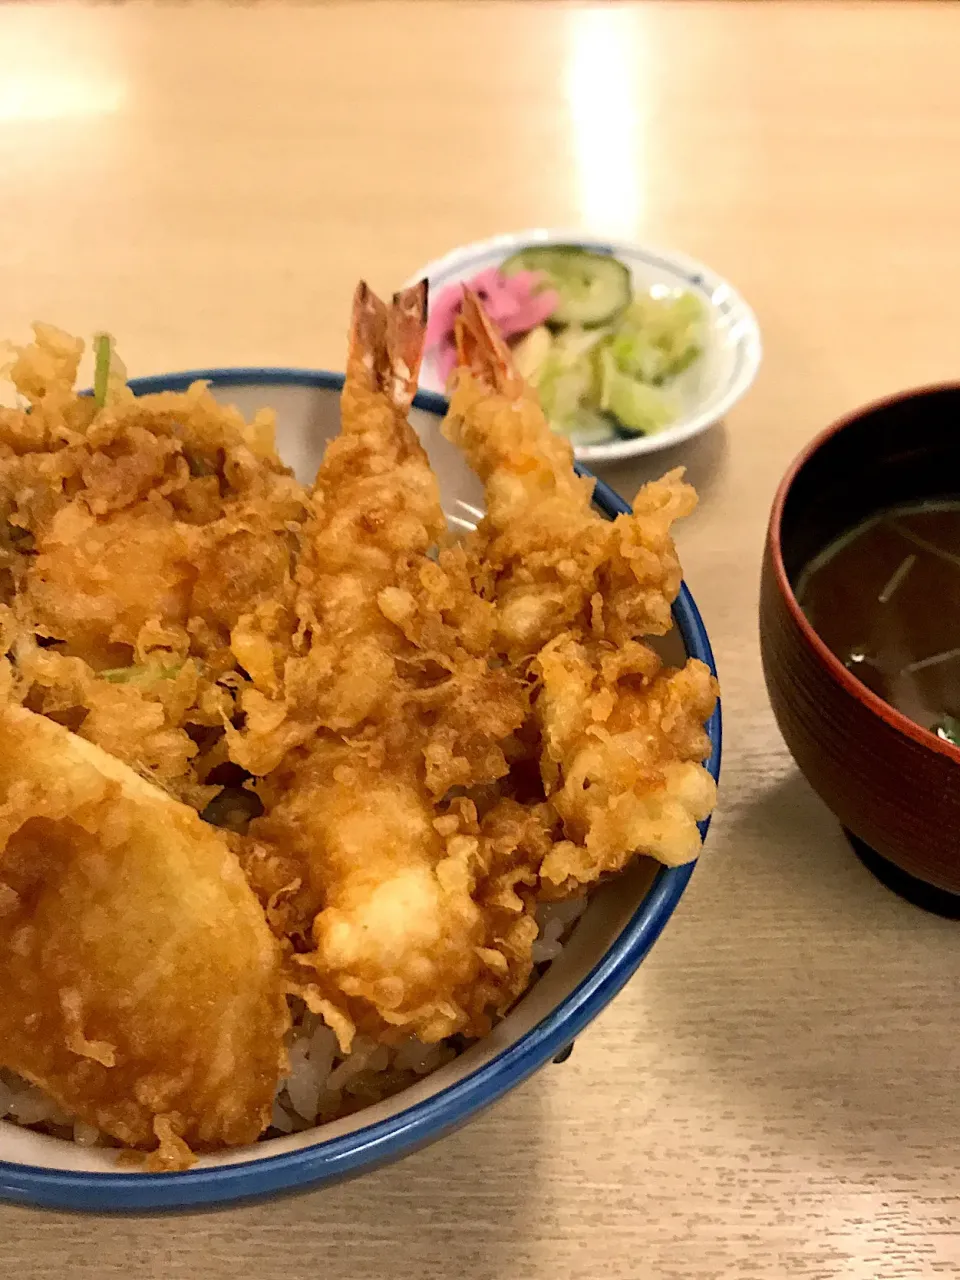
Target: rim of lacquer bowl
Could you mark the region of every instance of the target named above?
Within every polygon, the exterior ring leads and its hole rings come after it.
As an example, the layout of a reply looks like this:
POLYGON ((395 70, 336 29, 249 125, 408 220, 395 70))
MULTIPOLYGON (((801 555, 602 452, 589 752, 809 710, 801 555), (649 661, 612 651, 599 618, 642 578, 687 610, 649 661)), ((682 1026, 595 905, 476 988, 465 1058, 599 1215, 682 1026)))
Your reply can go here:
MULTIPOLYGON (((71 1172, 0 1161, 0 1200, 43 1207, 83 1211, 144 1213, 212 1208, 322 1185, 370 1170, 416 1150, 456 1128, 520 1083, 564 1049, 625 985, 657 939, 685 889, 696 863, 660 868, 642 904, 606 953, 570 994, 504 1052, 450 1086, 392 1116, 348 1134, 294 1152, 256 1158, 240 1164, 162 1174, 71 1172)), ((200 378, 216 385, 295 385, 340 390, 343 374, 294 368, 242 368, 201 369, 129 380, 136 394, 183 389, 200 378)), ((716 675, 711 646, 698 609, 684 584, 672 611, 688 654, 704 661, 716 675)), ((614 491, 598 479, 595 492, 596 505, 610 518, 631 509, 614 491)), ((718 780, 721 760, 721 714, 719 703, 707 726, 712 747, 708 770, 718 780)), ((438 416, 446 413, 446 398, 433 392, 420 392, 413 406, 438 416)), ((705 839, 710 818, 699 825, 705 839)))
POLYGON ((821 639, 808 620, 797 600, 787 574, 782 552, 782 520, 787 499, 799 473, 827 442, 846 429, 872 414, 905 402, 944 392, 960 393, 960 382, 944 382, 927 385, 880 398, 845 415, 812 439, 793 460, 781 481, 772 504, 767 536, 767 546, 779 589, 795 623, 812 649, 837 683, 893 729, 921 745, 960 763, 960 749, 919 725, 875 694, 852 674, 821 639))

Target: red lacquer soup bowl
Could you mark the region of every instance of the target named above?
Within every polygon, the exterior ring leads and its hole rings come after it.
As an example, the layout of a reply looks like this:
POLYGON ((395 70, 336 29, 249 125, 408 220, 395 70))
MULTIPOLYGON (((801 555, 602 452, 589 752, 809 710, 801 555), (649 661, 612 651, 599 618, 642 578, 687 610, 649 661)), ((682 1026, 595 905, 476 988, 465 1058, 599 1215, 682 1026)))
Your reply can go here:
POLYGON ((760 634, 764 672, 771 703, 781 732, 801 771, 848 832, 859 855, 890 887, 926 907, 960 918, 960 749, 908 719, 861 683, 818 637, 799 606, 794 590, 804 568, 836 539, 887 507, 960 498, 960 383, 917 390, 867 407, 842 420, 813 441, 790 467, 773 502, 766 544, 761 585, 760 634))

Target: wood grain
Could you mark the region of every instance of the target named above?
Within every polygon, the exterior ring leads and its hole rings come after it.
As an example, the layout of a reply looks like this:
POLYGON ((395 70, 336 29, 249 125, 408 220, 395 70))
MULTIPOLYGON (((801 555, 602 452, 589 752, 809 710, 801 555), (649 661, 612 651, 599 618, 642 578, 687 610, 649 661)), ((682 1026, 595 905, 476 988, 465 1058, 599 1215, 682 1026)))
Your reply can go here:
POLYGON ((756 631, 757 576, 766 514, 777 479, 803 441, 841 412, 877 395, 960 372, 960 8, 900 3, 536 5, 397 2, 377 5, 0 5, 0 332, 19 336, 36 315, 85 333, 105 325, 118 335, 133 374, 211 363, 341 364, 348 299, 358 276, 390 289, 424 260, 468 239, 535 224, 584 226, 680 247, 730 276, 759 310, 767 358, 756 390, 728 422, 679 455, 608 474, 624 492, 667 462, 685 461, 703 495, 680 538, 685 566, 718 652, 728 729, 722 803, 706 854, 675 919, 632 985, 579 1042, 567 1065, 550 1068, 464 1132, 398 1166, 342 1188, 233 1212, 176 1221, 95 1220, 0 1208, 0 1275, 26 1280, 293 1278, 431 1280, 771 1277, 865 1280, 960 1274, 960 934, 892 898, 853 860, 833 822, 795 772, 772 722, 760 676, 756 631))

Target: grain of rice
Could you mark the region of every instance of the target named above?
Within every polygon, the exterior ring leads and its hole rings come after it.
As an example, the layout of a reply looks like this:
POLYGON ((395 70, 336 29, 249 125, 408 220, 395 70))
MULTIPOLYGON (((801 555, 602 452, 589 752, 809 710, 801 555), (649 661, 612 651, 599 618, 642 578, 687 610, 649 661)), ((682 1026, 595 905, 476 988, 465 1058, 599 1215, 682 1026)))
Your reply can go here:
POLYGON ((315 1066, 308 1057, 310 1040, 300 1039, 294 1041, 290 1049, 291 1070, 286 1082, 286 1093, 294 1109, 301 1117, 311 1120, 316 1116, 319 1096, 323 1082, 315 1066))
POLYGON ((364 1070, 376 1046, 372 1041, 363 1037, 356 1037, 353 1052, 346 1058, 333 1070, 328 1078, 327 1086, 332 1089, 342 1088, 346 1082, 364 1070))
POLYGON ((337 1048, 336 1034, 328 1027, 321 1025, 313 1033, 310 1040, 309 1056, 321 1081, 326 1082, 332 1070, 337 1048))
POLYGON ((101 1136, 99 1129, 80 1120, 76 1120, 73 1125, 73 1141, 79 1145, 89 1147, 99 1145, 101 1136))
POLYGON ((9 1106, 9 1113, 20 1125, 32 1125, 42 1122, 54 1124, 59 1123, 66 1119, 55 1102, 34 1086, 28 1086, 14 1095, 9 1106))
POLYGON ((395 1066, 402 1071, 414 1071, 421 1074, 426 1070, 425 1064, 429 1059, 434 1047, 423 1043, 419 1040, 413 1037, 402 1042, 396 1049, 394 1057, 395 1066))
POLYGON ((290 1133, 293 1129, 293 1123, 291 1118, 287 1111, 282 1107, 279 1101, 275 1101, 273 1107, 271 1122, 272 1127, 282 1133, 290 1133))
POLYGON ((370 1072, 379 1073, 385 1071, 390 1064, 391 1056, 391 1051, 386 1045, 380 1045, 373 1052, 367 1062, 365 1069, 370 1072))

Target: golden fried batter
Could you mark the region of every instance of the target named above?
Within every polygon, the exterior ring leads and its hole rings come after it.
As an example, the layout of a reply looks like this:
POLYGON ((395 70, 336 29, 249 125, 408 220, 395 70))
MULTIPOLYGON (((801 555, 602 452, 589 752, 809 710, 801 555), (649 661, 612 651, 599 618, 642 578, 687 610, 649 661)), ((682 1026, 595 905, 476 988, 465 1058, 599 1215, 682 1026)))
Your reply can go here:
POLYGON ((104 407, 74 393, 72 385, 83 344, 46 326, 37 326, 35 343, 21 350, 11 375, 28 408, 0 410, 0 591, 13 613, 3 626, 20 634, 17 660, 23 695, 34 709, 61 719, 185 800, 202 807, 212 794, 207 775, 228 756, 210 752, 232 717, 243 664, 232 635, 250 609, 282 610, 290 601, 298 531, 308 511, 307 495, 275 455, 270 415, 258 415, 251 423, 216 402, 201 383, 184 392, 135 398, 122 384, 114 387, 104 407), (36 658, 36 638, 44 645, 45 663, 36 658))
POLYGON ((344 1039, 354 1026, 378 1035, 412 1033, 429 1042, 473 1027, 511 971, 472 896, 480 870, 478 833, 464 832, 450 814, 436 822, 436 803, 453 787, 493 782, 509 770, 502 746, 528 713, 528 694, 523 681, 491 666, 482 650, 490 635, 492 608, 474 600, 456 552, 436 562, 428 554, 445 533, 439 494, 425 454, 407 420, 423 339, 422 289, 397 296, 389 310, 362 285, 355 300, 340 436, 331 444, 317 479, 319 517, 307 529, 297 579, 311 614, 312 645, 325 642, 342 656, 337 680, 375 693, 351 726, 339 719, 349 698, 337 698, 338 720, 317 723, 314 735, 261 788, 268 812, 252 826, 255 839, 278 851, 272 860, 262 847, 248 861, 262 875, 279 867, 279 850, 298 850, 302 858, 299 888, 286 896, 279 920, 298 919, 297 905, 310 893, 324 902, 312 925, 314 950, 300 959, 310 998, 327 1012, 336 1007, 344 1039))
POLYGON ((602 874, 619 871, 641 851, 671 866, 694 860, 701 846, 697 823, 710 813, 716 800, 716 783, 701 763, 711 750, 704 725, 716 701, 716 684, 705 664, 692 659, 681 671, 663 668, 652 648, 635 641, 617 649, 599 641, 588 645, 564 636, 544 648, 534 663, 542 682, 535 709, 542 735, 541 764, 546 793, 562 821, 567 839, 556 843, 539 866, 544 897, 561 897, 597 880, 602 874))
POLYGON ((462 447, 486 486, 487 516, 460 545, 447 534, 436 479, 408 418, 422 353, 426 286, 405 290, 388 307, 361 283, 354 298, 340 434, 329 446, 313 486, 305 490, 276 457, 269 414, 247 422, 204 389, 135 399, 115 370, 103 405, 73 391, 82 343, 43 325, 17 357, 12 377, 28 409, 0 410, 0 975, 0 1063, 45 1088, 66 1110, 168 1167, 182 1167, 195 1151, 252 1141, 268 1126, 290 1018, 286 997, 296 995, 335 1032, 345 1052, 359 1031, 369 1044, 483 1035, 529 985, 539 902, 577 895, 642 854, 673 864, 693 859, 716 789, 703 765, 717 686, 702 663, 665 669, 645 638, 667 632, 681 577, 670 525, 696 502, 678 471, 639 491, 632 515, 606 522, 591 505, 592 482, 575 475, 569 444, 552 432, 475 297, 468 293, 458 327, 458 365, 445 433, 462 447))
POLYGON ((469 289, 457 325, 458 361, 444 434, 461 448, 485 485, 487 511, 476 532, 466 540, 481 594, 497 602, 497 645, 515 662, 532 655, 556 636, 571 629, 619 643, 642 635, 664 635, 672 626, 671 605, 681 585, 681 569, 670 534, 671 522, 693 510, 696 495, 676 471, 639 491, 633 514, 607 522, 591 504, 594 481, 575 475, 570 442, 551 430, 536 397, 514 370, 510 354, 469 289))
POLYGON ((468 288, 457 328, 458 367, 444 432, 462 446, 486 485, 488 512, 468 542, 480 591, 496 604, 499 647, 511 662, 525 665, 538 682, 533 718, 542 739, 540 757, 545 796, 562 823, 562 837, 537 867, 544 898, 573 893, 643 853, 671 865, 691 861, 700 850, 697 822, 708 815, 715 800, 715 783, 702 765, 711 747, 703 726, 716 701, 716 685, 705 665, 691 660, 681 672, 661 671, 658 658, 640 637, 666 633, 682 576, 669 526, 694 506, 694 492, 675 472, 639 490, 633 513, 607 522, 590 505, 592 483, 574 475, 570 443, 552 432, 536 399, 514 371, 511 356, 468 288))
POLYGON ((198 1150, 254 1141, 268 1121, 283 1058, 283 1035, 290 1021, 280 975, 279 950, 225 840, 186 807, 169 799, 100 749, 26 709, 9 705, 0 709, 0 959, 4 996, 0 1004, 0 1063, 44 1088, 68 1111, 132 1147, 160 1147, 160 1160, 182 1163, 188 1147, 198 1150))

